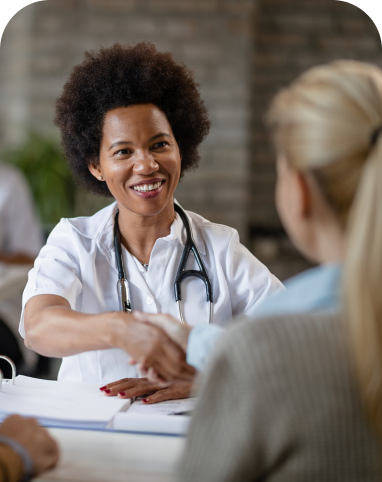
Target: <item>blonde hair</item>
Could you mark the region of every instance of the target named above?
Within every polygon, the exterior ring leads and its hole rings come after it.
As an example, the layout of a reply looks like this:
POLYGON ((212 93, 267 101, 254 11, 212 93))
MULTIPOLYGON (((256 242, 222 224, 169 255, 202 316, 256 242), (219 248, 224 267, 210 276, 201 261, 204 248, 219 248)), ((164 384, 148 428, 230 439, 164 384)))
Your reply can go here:
POLYGON ((322 193, 342 224, 346 234, 346 248, 342 287, 345 319, 349 332, 361 394, 369 419, 382 440, 382 132, 377 131, 382 125, 382 71, 377 67, 359 62, 338 61, 327 65, 313 68, 299 78, 288 88, 281 91, 275 98, 268 114, 268 121, 273 131, 277 151, 284 153, 289 163, 298 171, 309 171, 316 180, 322 193))

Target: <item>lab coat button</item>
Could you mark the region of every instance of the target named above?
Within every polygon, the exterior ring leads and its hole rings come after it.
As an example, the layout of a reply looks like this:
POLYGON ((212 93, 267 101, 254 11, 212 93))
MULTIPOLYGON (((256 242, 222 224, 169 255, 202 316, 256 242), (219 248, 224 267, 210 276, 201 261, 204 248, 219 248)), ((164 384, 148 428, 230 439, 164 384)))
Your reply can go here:
POLYGON ((148 297, 146 297, 146 303, 149 305, 153 304, 153 302, 154 302, 152 298, 148 297))

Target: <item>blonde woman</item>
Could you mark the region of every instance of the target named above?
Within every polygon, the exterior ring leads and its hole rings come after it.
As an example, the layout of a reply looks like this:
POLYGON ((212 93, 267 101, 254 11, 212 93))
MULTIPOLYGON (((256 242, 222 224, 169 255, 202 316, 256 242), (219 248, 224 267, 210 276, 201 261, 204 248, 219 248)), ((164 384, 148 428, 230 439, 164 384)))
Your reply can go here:
POLYGON ((342 292, 342 309, 273 316, 239 323, 221 339, 202 381, 200 399, 190 430, 188 444, 181 466, 180 481, 305 481, 336 482, 375 481, 381 479, 382 433, 382 71, 373 66, 356 62, 341 61, 310 70, 277 95, 270 109, 269 118, 277 151, 277 180, 276 199, 281 219, 292 240, 301 252, 321 265, 307 276, 297 278, 289 284, 289 292, 273 296, 274 301, 281 297, 305 301, 313 289, 321 297, 336 297, 336 291, 342 292), (336 287, 333 266, 343 266, 336 287))

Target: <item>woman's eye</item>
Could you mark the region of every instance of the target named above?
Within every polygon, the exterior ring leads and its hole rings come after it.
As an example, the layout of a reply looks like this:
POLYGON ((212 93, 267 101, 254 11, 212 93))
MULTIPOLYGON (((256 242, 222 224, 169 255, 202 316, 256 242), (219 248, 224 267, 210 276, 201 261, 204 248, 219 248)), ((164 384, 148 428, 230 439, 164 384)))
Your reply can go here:
POLYGON ((116 154, 123 155, 127 155, 129 153, 128 149, 122 149, 118 151, 117 150, 116 154))
POLYGON ((153 147, 154 149, 159 148, 166 147, 164 146, 169 145, 168 142, 164 141, 163 141, 156 143, 153 147))

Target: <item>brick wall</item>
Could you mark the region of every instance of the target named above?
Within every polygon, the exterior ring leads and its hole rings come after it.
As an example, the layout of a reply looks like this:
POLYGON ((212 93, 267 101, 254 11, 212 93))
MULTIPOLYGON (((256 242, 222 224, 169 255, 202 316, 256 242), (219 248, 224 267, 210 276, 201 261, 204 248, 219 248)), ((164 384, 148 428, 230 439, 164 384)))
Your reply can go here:
MULTIPOLYGON (((211 220, 236 227, 244 241, 251 247, 250 227, 259 233, 261 229, 271 237, 280 227, 273 200, 275 176, 273 155, 263 123, 263 116, 274 93, 310 66, 340 58, 350 58, 372 62, 382 66, 380 38, 376 28, 368 16, 352 5, 334 0, 47 0, 27 7, 13 18, 5 31, 0 52, 0 139, 3 144, 20 142, 26 125, 57 135, 52 126, 54 103, 73 65, 82 59, 84 51, 113 43, 146 40, 154 42, 160 50, 173 52, 175 58, 193 68, 212 119, 212 130, 202 149, 202 161, 199 169, 187 175, 177 190, 177 198, 187 208, 200 213, 211 220)), ((78 214, 89 214, 104 204, 103 200, 79 193, 78 214)), ((288 249, 279 262, 288 259, 297 267, 298 262, 288 249)), ((265 246, 265 253, 282 252, 265 246)), ((280 259, 274 253, 272 259, 280 259)))
MULTIPOLYGON (((247 60, 251 57, 254 2, 247 0, 50 0, 33 4, 17 14, 6 29, 0 53, 0 65, 13 70, 6 75, 5 88, 0 89, 0 101, 7 100, 1 121, 2 141, 18 140, 22 133, 21 121, 45 132, 51 132, 54 113, 54 103, 73 65, 82 60, 84 50, 110 45, 117 41, 123 43, 144 40, 153 41, 161 51, 172 51, 176 59, 185 63, 194 70, 212 120, 211 132, 202 149, 202 163, 197 171, 187 174, 177 189, 176 196, 185 207, 195 211, 214 221, 236 227, 244 238, 247 234, 246 207, 247 198, 246 187, 248 164, 248 124, 250 116, 250 66, 247 60), (23 84, 12 89, 16 59, 22 55, 28 58, 24 68, 27 75, 23 84), (11 130, 6 112, 14 110, 20 90, 23 91, 24 112, 16 117, 11 130), (30 25, 26 34, 15 44, 21 23, 30 25)), ((91 212, 102 203, 91 197, 80 194, 79 214, 91 212)))
POLYGON ((252 73, 251 80, 252 92, 251 103, 252 109, 251 128, 250 171, 248 187, 249 198, 248 215, 249 226, 273 229, 280 226, 273 199, 275 177, 274 156, 263 121, 265 113, 274 94, 282 87, 287 85, 303 71, 315 65, 338 59, 354 59, 374 63, 382 67, 381 38, 373 22, 363 11, 347 3, 330 0, 258 0, 254 26, 254 45, 252 55, 252 73))

